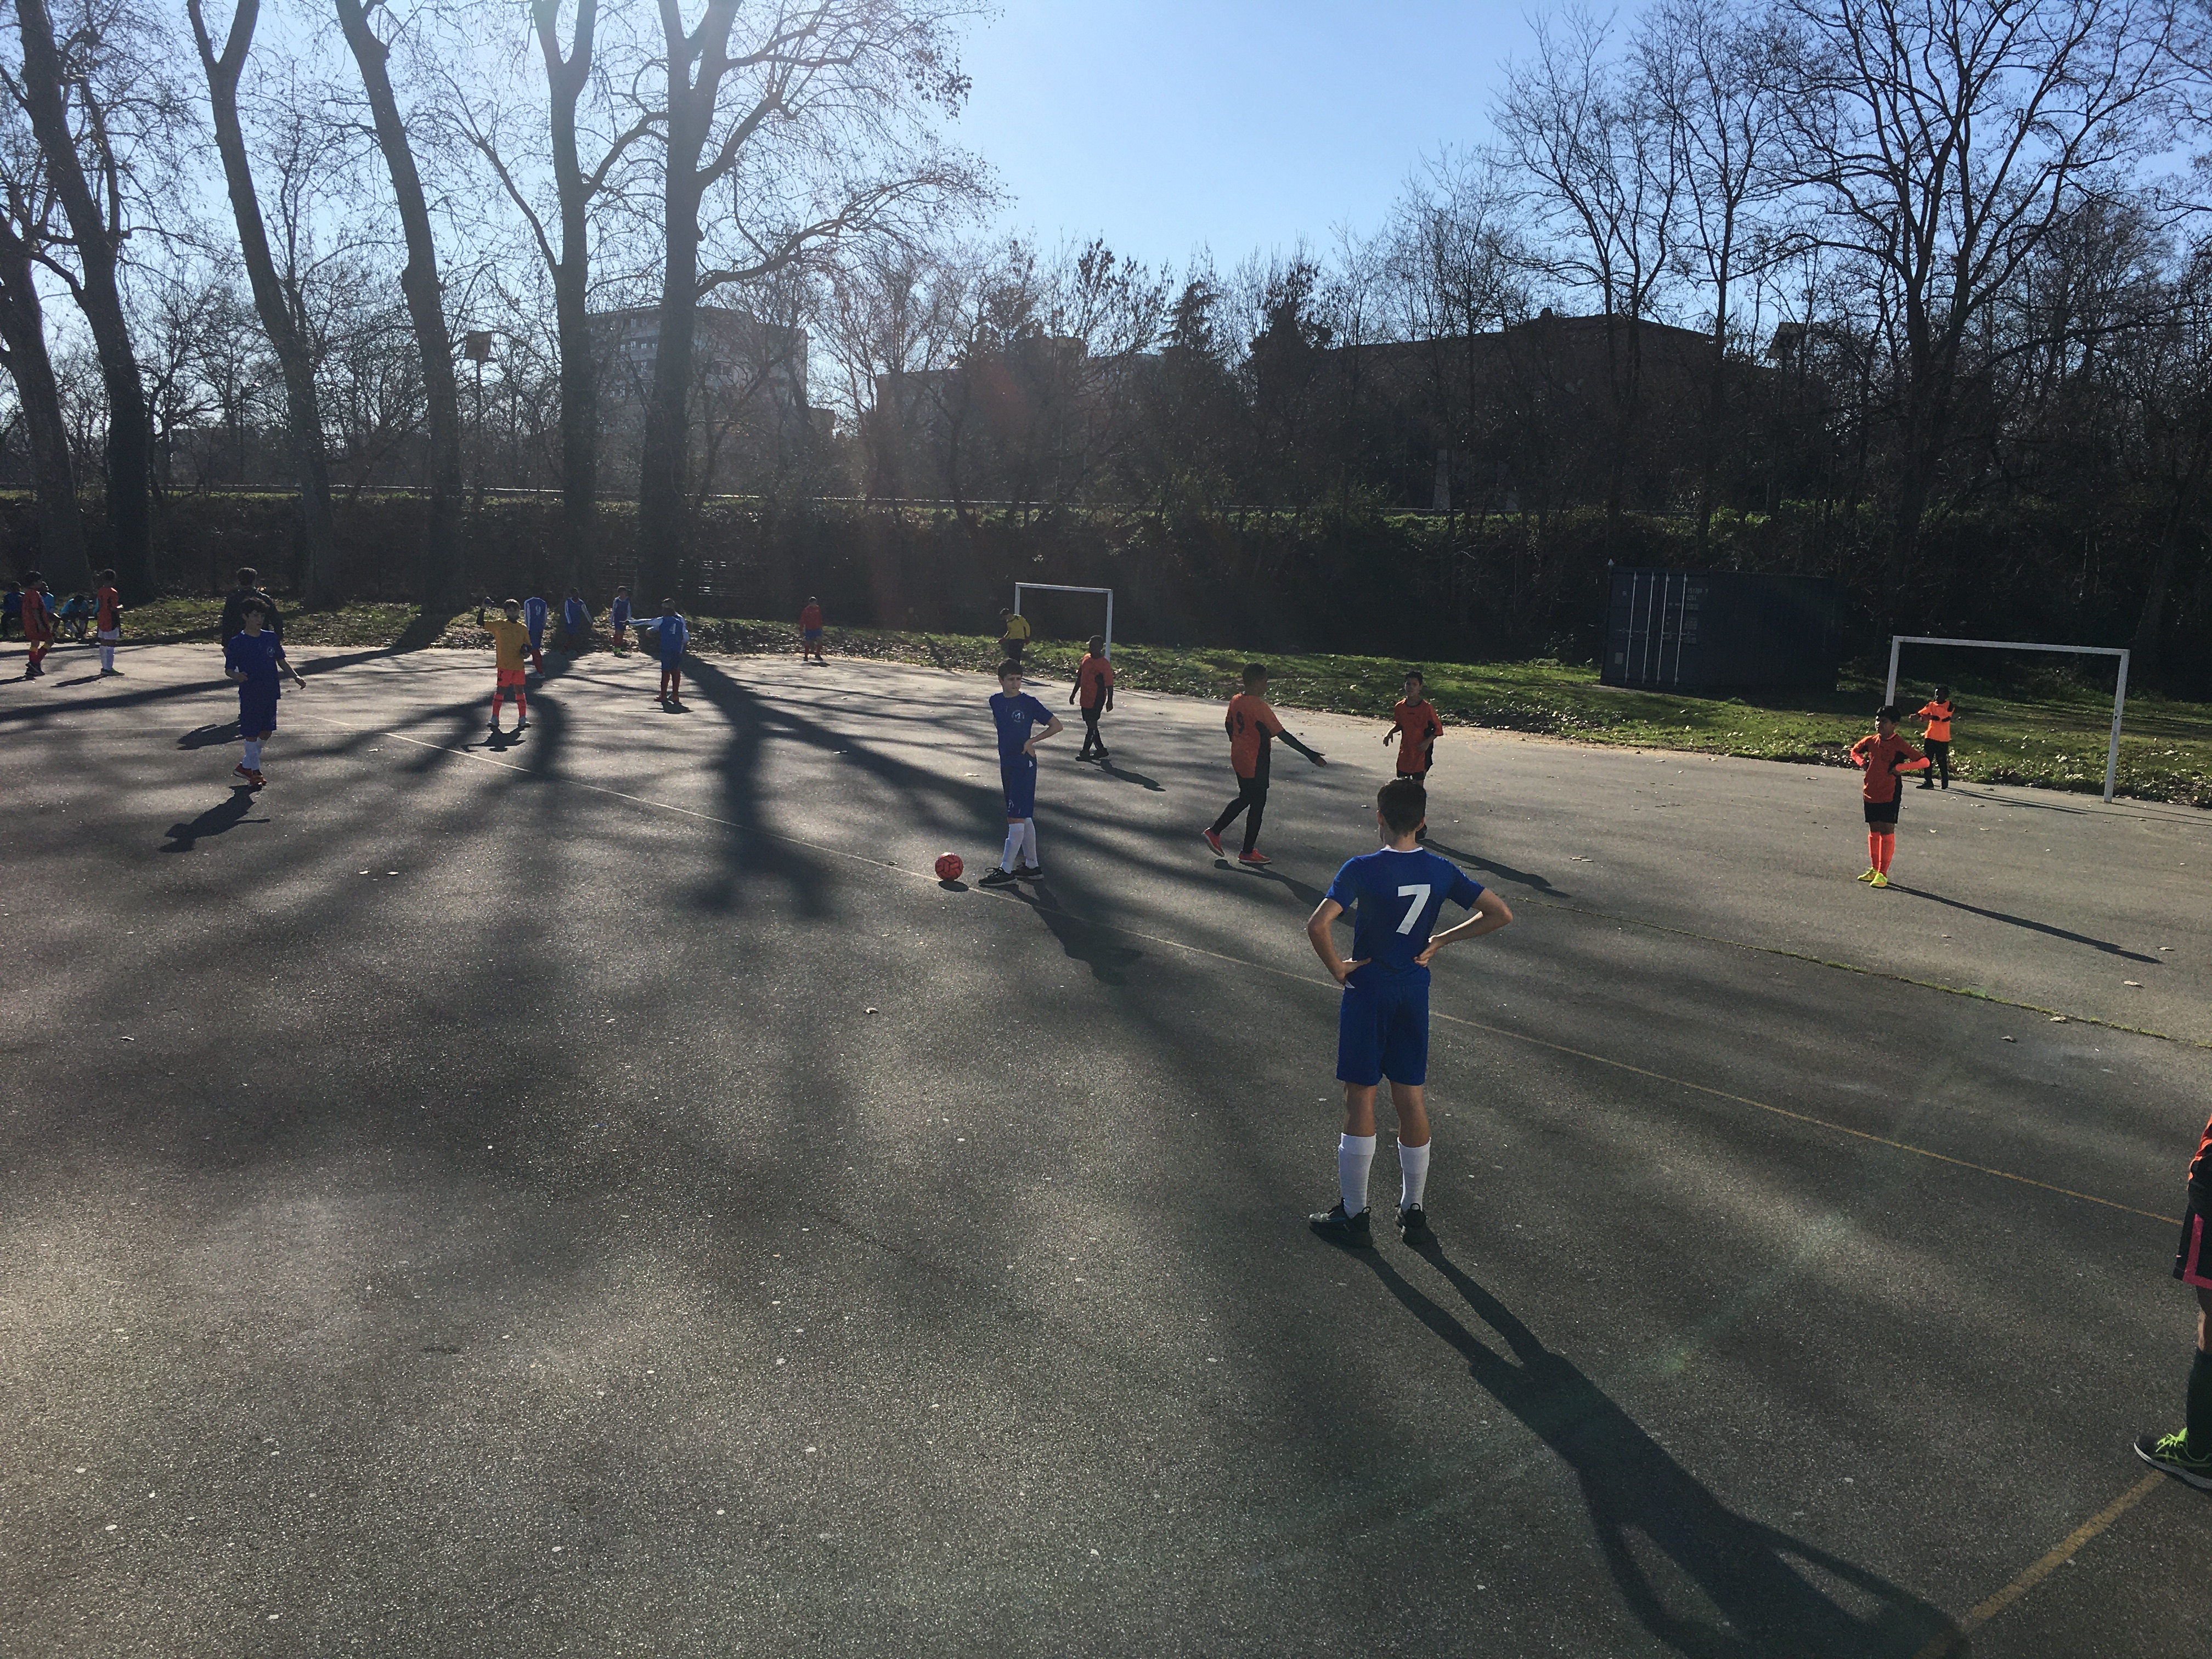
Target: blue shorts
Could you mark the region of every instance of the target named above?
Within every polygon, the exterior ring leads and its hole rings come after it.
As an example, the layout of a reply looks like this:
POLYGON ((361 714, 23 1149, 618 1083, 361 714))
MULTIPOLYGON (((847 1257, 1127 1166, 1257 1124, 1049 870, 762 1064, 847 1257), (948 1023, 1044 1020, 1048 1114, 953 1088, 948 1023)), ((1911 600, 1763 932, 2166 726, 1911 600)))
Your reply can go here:
POLYGON ((1001 757, 1000 764, 1007 818, 1011 822, 1034 817, 1037 764, 1034 756, 1019 756, 1012 758, 1001 757))
POLYGON ((1416 1086, 1425 1084, 1428 1040, 1428 975, 1367 975, 1364 972, 1355 981, 1346 983, 1340 1013, 1340 1041, 1336 1075, 1340 1082, 1372 1087, 1386 1077, 1396 1083, 1416 1086))
POLYGON ((252 738, 276 729, 279 692, 273 687, 241 686, 239 690, 240 704, 239 727, 242 738, 252 738))
POLYGON ((659 660, 664 671, 674 671, 679 669, 685 653, 681 647, 672 649, 663 649, 659 654, 659 660))
POLYGON ((805 641, 818 641, 822 638, 823 630, 819 628, 810 628, 803 630, 803 636, 805 641))

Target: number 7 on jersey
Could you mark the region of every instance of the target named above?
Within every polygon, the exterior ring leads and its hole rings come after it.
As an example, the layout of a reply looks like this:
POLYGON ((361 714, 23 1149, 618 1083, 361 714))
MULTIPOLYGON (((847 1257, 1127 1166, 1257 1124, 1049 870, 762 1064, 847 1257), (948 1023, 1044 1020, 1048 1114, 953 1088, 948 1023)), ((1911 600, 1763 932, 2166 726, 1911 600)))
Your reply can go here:
POLYGON ((1432 884, 1399 886, 1397 892, 1401 897, 1409 896, 1413 900, 1395 932, 1401 934, 1411 934, 1426 905, 1432 890, 1432 884))

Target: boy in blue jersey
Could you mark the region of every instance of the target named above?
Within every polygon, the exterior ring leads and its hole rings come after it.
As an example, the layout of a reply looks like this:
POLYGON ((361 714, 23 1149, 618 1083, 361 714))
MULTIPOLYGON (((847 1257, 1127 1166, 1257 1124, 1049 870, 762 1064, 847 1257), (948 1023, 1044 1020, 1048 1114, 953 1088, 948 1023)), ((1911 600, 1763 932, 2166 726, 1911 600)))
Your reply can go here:
POLYGON ((688 641, 688 624, 677 611, 672 599, 663 599, 661 614, 650 621, 635 623, 641 637, 648 629, 657 634, 661 673, 659 700, 672 712, 687 712, 680 701, 683 654, 688 641))
POLYGON ((282 674, 289 672, 296 685, 304 690, 304 681, 285 656, 280 635, 264 628, 264 614, 260 604, 250 601, 241 609, 240 630, 226 642, 226 676, 239 685, 239 728, 244 753, 233 775, 257 791, 267 782, 260 769, 263 744, 275 733, 282 674))
POLYGON ((1036 774, 1036 744, 1062 732, 1061 721, 1037 699, 1023 692, 1023 669, 1018 662, 1008 659, 998 670, 1001 690, 988 700, 996 727, 1008 828, 1000 865, 981 878, 979 884, 987 887, 1007 887, 1019 879, 1042 879, 1034 819, 1036 774))
POLYGON ((611 604, 609 616, 614 649, 617 655, 626 654, 630 643, 629 632, 632 617, 632 608, 628 587, 617 586, 611 604))
POLYGON ((563 618, 567 650, 572 654, 580 652, 585 645, 590 625, 590 612, 579 591, 572 587, 568 591, 563 607, 563 618))
POLYGON ((1343 991, 1336 1074, 1344 1085, 1346 1109, 1338 1155, 1340 1199, 1332 1210, 1309 1217, 1313 1231, 1333 1242, 1360 1249, 1372 1246, 1366 1189, 1376 1147, 1376 1097, 1378 1083, 1387 1075, 1397 1121, 1402 1188, 1397 1221, 1403 1242, 1417 1248, 1435 1243, 1422 1203, 1432 1146, 1424 1097, 1427 1054, 1429 962, 1444 945, 1493 933, 1513 921, 1508 906, 1451 862, 1420 847, 1416 838, 1425 825, 1426 790, 1416 781, 1401 778, 1382 787, 1377 796, 1377 822, 1386 841, 1383 850, 1346 861, 1308 923, 1308 939, 1343 991), (1331 927, 1346 910, 1354 913, 1354 959, 1347 963, 1338 953, 1331 927), (1464 921, 1439 933, 1431 931, 1447 899, 1475 911, 1464 921))
POLYGON ((543 638, 550 613, 550 605, 543 597, 532 596, 522 601, 522 617, 527 630, 530 653, 534 671, 542 678, 544 672, 542 658, 543 638))

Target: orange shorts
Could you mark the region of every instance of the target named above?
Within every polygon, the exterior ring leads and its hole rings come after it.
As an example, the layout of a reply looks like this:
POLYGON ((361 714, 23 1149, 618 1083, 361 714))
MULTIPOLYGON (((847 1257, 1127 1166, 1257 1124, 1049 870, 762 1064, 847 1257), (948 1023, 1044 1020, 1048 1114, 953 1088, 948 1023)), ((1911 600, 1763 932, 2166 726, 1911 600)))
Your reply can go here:
POLYGON ((496 672, 496 684, 499 689, 506 689, 511 687, 523 687, 526 684, 526 672, 522 670, 502 670, 496 672))

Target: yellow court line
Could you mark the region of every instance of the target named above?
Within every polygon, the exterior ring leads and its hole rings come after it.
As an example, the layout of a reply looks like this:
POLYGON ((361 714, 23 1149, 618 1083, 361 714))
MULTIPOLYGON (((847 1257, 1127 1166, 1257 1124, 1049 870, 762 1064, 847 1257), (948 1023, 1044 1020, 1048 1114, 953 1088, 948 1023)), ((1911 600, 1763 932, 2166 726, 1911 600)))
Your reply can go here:
MULTIPOLYGON (((1970 1170, 2176 1226, 2179 1219, 1873 1133, 1487 1023, 1432 1010, 1433 1018, 1765 1112, 1778 1117, 1970 1170)), ((1338 988, 1314 975, 1237 957, 1112 923, 1071 916, 1083 925, 1313 986, 1338 988)), ((934 883, 933 875, 769 830, 755 829, 748 832, 853 862, 934 883)), ((565 777, 556 781, 742 831, 744 827, 715 816, 565 777)), ((398 733, 385 732, 395 739, 531 775, 528 769, 466 750, 432 743, 398 733)), ((1016 896, 991 895, 1024 903, 1016 896)))
POLYGON ((2002 1589, 1972 1609, 1955 1629, 1929 1641, 1913 1659, 1945 1659, 1970 1637, 2061 1566, 2168 1478, 2160 1473, 2151 1473, 2027 1569, 2002 1589))

